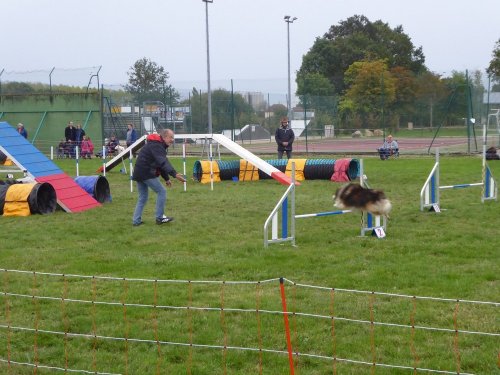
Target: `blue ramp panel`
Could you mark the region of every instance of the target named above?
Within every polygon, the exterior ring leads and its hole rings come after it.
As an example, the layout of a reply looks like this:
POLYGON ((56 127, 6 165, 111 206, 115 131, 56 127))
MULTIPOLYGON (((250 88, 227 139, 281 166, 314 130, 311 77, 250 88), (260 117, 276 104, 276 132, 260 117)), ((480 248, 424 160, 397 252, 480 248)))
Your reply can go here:
POLYGON ((0 145, 6 152, 9 157, 15 160, 17 165, 26 170, 34 177, 39 177, 63 173, 56 165, 28 141, 24 137, 20 136, 16 129, 11 126, 6 122, 0 122, 0 145))

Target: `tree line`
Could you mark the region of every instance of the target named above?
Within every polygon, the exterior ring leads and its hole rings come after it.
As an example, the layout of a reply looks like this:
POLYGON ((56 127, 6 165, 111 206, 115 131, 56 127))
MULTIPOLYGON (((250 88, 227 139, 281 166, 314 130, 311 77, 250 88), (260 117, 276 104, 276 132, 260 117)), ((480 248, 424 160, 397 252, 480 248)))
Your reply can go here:
MULTIPOLYGON (((425 64, 425 56, 422 47, 415 47, 401 25, 393 28, 380 20, 372 22, 364 16, 355 15, 332 26, 323 36, 316 39, 310 49, 303 57, 301 67, 296 73, 297 93, 299 103, 295 111, 315 114, 308 128, 320 131, 327 124, 334 124, 338 127, 352 129, 369 128, 386 128, 396 130, 410 122, 419 127, 433 127, 439 124, 452 125, 463 124, 463 119, 470 115, 478 119, 487 115, 483 95, 489 88, 484 86, 489 77, 493 91, 500 91, 500 39, 496 42, 492 54, 492 59, 485 73, 478 71, 466 72, 454 71, 448 76, 430 71, 425 64)), ((205 132, 207 128, 207 94, 193 87, 188 98, 181 99, 179 92, 169 83, 169 74, 166 69, 145 57, 136 61, 128 71, 128 81, 123 90, 107 90, 104 94, 113 97, 116 102, 141 104, 148 101, 159 101, 170 107, 187 106, 191 108, 184 121, 191 132, 205 132)), ((212 122, 214 131, 232 128, 240 128, 246 124, 260 124, 272 130, 276 125, 279 118, 288 112, 283 104, 270 105, 266 103, 256 109, 239 93, 233 93, 223 89, 212 90, 212 122)), ((37 93, 45 90, 47 85, 7 82, 0 91, 21 94, 37 93)), ((57 87, 53 89, 76 92, 85 88, 57 87)))

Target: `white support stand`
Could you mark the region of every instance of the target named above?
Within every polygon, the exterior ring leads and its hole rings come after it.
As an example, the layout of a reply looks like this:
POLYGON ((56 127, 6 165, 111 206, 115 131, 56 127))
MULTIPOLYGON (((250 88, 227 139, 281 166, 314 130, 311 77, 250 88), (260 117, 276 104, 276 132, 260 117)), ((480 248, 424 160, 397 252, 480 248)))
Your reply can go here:
POLYGON ((482 165, 482 181, 475 183, 466 183, 442 186, 440 184, 440 173, 439 150, 437 147, 436 152, 436 162, 422 188, 420 194, 420 210, 424 211, 425 208, 429 208, 429 211, 441 212, 440 201, 440 190, 451 189, 457 189, 480 186, 482 189, 481 202, 483 203, 488 200, 497 200, 498 192, 498 184, 493 175, 486 161, 486 137, 487 125, 483 125, 483 142, 482 165))

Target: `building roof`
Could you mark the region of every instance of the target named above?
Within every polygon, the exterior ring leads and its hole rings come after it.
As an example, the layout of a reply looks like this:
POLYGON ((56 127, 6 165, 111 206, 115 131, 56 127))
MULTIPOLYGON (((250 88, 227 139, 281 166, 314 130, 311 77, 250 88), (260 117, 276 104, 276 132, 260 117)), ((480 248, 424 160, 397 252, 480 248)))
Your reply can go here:
POLYGON ((500 104, 500 92, 490 92, 489 95, 489 99, 488 97, 488 93, 484 93, 483 96, 483 103, 486 104, 487 104, 489 100, 489 104, 500 104))

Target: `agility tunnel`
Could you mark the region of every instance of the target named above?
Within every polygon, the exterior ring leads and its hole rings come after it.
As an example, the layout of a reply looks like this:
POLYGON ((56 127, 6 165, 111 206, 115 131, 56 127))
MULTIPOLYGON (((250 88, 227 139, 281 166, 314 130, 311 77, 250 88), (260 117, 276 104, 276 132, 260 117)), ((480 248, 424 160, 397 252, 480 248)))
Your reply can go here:
MULTIPOLYGON (((340 182, 355 180, 359 175, 360 168, 358 159, 289 159, 276 159, 264 161, 291 177, 292 163, 295 163, 295 178, 297 181, 318 179, 325 180, 330 180, 340 182)), ((232 160, 196 161, 193 168, 193 176, 194 180, 202 183, 210 183, 210 173, 212 172, 214 181, 232 180, 235 181, 254 181, 264 179, 271 179, 269 175, 260 170, 251 163, 243 159, 241 160, 232 160)))
POLYGON ((56 192, 53 186, 49 183, 21 183, 11 180, 4 181, 0 180, 0 215, 7 216, 28 216, 32 214, 48 214, 52 213, 56 210, 57 204, 56 192))
POLYGON ((75 182, 89 194, 98 202, 101 203, 110 202, 111 198, 110 189, 108 181, 104 176, 100 175, 94 175, 92 176, 79 176, 74 178, 75 182))

